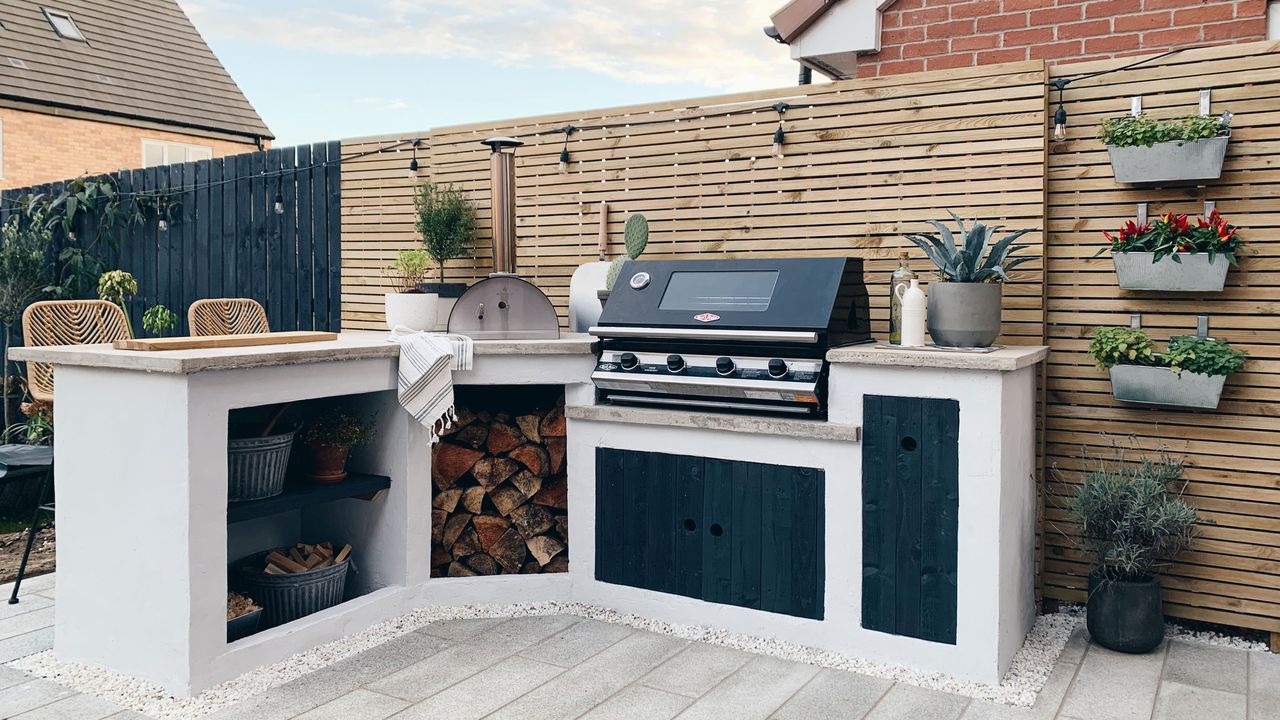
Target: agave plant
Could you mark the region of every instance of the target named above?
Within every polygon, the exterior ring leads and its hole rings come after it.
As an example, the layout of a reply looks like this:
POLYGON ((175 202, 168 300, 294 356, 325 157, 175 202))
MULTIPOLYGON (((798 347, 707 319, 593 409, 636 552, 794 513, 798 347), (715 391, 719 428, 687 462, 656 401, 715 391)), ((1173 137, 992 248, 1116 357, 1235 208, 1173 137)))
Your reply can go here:
POLYGON ((922 249, 938 268, 940 278, 944 281, 967 283, 1000 282, 1009 280, 1008 272, 1021 263, 1032 258, 1024 257, 1009 259, 1010 255, 1026 246, 1012 244, 1029 230, 1013 231, 992 245, 992 239, 1001 226, 989 227, 982 223, 976 223, 966 231, 964 223, 954 212, 948 212, 959 228, 964 243, 958 246, 952 229, 937 221, 928 221, 938 230, 938 234, 930 233, 909 234, 905 236, 922 249))

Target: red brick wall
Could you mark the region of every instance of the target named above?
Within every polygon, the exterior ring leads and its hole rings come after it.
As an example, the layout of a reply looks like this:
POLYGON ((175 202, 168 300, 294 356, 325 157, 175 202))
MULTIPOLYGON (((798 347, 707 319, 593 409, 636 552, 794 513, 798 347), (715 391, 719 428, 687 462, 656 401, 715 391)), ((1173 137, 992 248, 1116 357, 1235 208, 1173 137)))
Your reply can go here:
POLYGON ((1097 59, 1205 44, 1234 43, 1266 39, 1267 0, 899 0, 882 13, 881 52, 858 57, 858 77, 864 77, 1043 58, 1055 62, 1097 59))

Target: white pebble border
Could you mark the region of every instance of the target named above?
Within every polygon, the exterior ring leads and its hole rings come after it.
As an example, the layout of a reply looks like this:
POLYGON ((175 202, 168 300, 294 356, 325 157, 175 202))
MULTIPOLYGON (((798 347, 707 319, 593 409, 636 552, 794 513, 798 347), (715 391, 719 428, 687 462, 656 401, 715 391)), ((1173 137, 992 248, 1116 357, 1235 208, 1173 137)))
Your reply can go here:
MULTIPOLYGON (((1000 686, 957 680, 940 673, 929 673, 771 639, 738 634, 701 626, 670 624, 580 603, 544 603, 421 608, 353 635, 312 649, 218 685, 193 698, 176 698, 156 685, 96 667, 58 661, 47 651, 13 661, 10 666, 160 720, 182 720, 204 716, 436 622, 479 618, 572 615, 821 667, 842 670, 1023 708, 1033 704, 1073 630, 1082 623, 1083 607, 1065 606, 1055 613, 1039 616, 1000 686)), ((1192 629, 1169 623, 1166 637, 1252 651, 1266 651, 1266 644, 1235 636, 1192 629)))

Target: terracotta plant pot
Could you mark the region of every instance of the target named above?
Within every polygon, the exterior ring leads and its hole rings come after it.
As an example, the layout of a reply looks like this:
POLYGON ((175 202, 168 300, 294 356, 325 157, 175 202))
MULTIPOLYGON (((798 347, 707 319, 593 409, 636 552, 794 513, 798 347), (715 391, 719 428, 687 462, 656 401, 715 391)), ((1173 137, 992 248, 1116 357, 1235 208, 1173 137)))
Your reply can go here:
POLYGON ((308 477, 315 482, 326 483, 335 483, 347 478, 346 464, 350 449, 312 443, 307 443, 310 451, 310 459, 308 477))

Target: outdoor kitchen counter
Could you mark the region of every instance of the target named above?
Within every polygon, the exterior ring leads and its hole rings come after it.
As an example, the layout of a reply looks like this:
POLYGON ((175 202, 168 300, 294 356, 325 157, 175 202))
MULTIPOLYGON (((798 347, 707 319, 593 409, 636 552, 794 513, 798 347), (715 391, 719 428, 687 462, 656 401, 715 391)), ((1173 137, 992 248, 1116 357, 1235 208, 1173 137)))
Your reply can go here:
POLYGON ((987 352, 973 351, 889 347, 878 344, 865 344, 834 348, 827 353, 827 360, 833 363, 845 364, 1008 372, 1035 365, 1047 356, 1048 348, 1044 346, 1005 346, 987 352))
MULTIPOLYGON (((61 365, 175 374, 189 374, 209 371, 242 369, 398 357, 399 345, 389 341, 387 333, 371 331, 348 331, 340 333, 335 341, 260 346, 158 351, 117 350, 106 344, 15 348, 11 350, 11 359, 61 365)), ((558 339, 534 340, 488 340, 475 342, 476 356, 545 355, 587 355, 591 353, 591 337, 584 334, 567 334, 558 339)))

